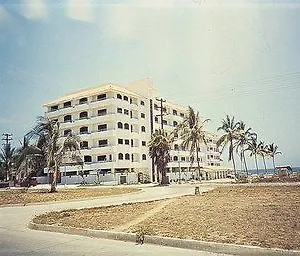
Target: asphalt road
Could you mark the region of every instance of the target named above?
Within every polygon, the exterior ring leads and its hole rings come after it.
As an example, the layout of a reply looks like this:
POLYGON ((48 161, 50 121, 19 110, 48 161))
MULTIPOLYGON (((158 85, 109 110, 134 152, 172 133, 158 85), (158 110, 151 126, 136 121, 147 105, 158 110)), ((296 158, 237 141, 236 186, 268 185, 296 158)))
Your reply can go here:
MULTIPOLYGON (((223 255, 214 253, 204 252, 145 244, 140 246, 130 242, 126 242, 92 238, 81 236, 30 230, 27 226, 30 220, 36 215, 48 211, 76 208, 82 208, 109 205, 131 202, 137 202, 158 199, 169 198, 182 195, 191 194, 194 192, 194 186, 190 185, 177 185, 166 187, 143 187, 141 193, 108 197, 96 199, 81 201, 51 203, 40 205, 33 205, 10 207, 0 207, 0 256, 25 255, 70 255, 74 256, 85 255, 110 255, 150 255, 183 255, 187 256, 194 255, 223 255)), ((206 187, 201 185, 200 190, 207 191, 214 186, 209 184, 206 187)))

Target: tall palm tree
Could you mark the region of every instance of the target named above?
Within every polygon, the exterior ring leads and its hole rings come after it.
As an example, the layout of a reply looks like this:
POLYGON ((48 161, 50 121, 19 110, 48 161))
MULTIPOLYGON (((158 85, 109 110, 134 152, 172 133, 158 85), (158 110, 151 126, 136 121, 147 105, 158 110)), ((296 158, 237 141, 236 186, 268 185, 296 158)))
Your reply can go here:
POLYGON ((170 159, 170 155, 171 143, 172 141, 170 136, 162 129, 158 129, 153 135, 152 133, 151 139, 149 142, 149 153, 150 157, 154 160, 154 164, 155 164, 157 168, 158 174, 160 173, 161 175, 160 183, 162 184, 166 184, 167 183, 166 170, 167 164, 169 163, 170 159))
POLYGON ((267 172, 267 168, 266 164, 265 157, 268 156, 268 152, 264 142, 262 141, 259 142, 259 147, 258 154, 262 157, 264 165, 265 173, 267 172))
POLYGON ((275 156, 278 154, 282 154, 282 152, 278 151, 278 146, 273 143, 268 145, 267 144, 267 148, 269 156, 272 158, 273 166, 274 170, 274 174, 276 172, 275 161, 275 156))
POLYGON ((33 129, 29 135, 38 137, 38 141, 43 149, 45 153, 46 157, 46 165, 51 176, 51 187, 50 192, 56 192, 57 179, 58 179, 60 172, 60 164, 61 166, 63 156, 70 152, 71 154, 71 158, 74 159, 79 155, 80 155, 80 151, 79 147, 80 139, 76 136, 69 134, 64 140, 60 140, 60 131, 58 122, 44 117, 39 117, 37 121, 37 125, 33 129))
POLYGON ((218 127, 217 131, 223 131, 224 133, 219 139, 217 142, 217 147, 223 146, 222 147, 221 153, 227 145, 229 146, 228 150, 229 158, 228 156, 228 161, 232 160, 233 164, 233 166, 235 177, 236 175, 236 166, 234 156, 234 141, 236 140, 238 128, 239 128, 239 122, 235 122, 235 120, 234 116, 231 118, 227 115, 225 119, 222 120, 222 126, 218 127))
POLYGON ((4 162, 3 163, 3 165, 5 172, 5 179, 8 180, 10 179, 11 173, 13 166, 15 154, 15 148, 12 148, 10 144, 8 143, 9 144, 5 144, 3 148, 1 149, 0 156, 0 161, 4 162))
POLYGON ((241 168, 243 168, 243 164, 247 175, 248 177, 248 171, 247 164, 245 156, 245 146, 248 145, 249 142, 254 135, 255 138, 256 134, 250 131, 253 129, 249 128, 246 129, 246 126, 244 122, 240 120, 236 135, 236 140, 234 144, 235 149, 236 147, 236 152, 240 154, 241 164, 241 168))
POLYGON ((259 174, 259 170, 258 165, 257 156, 259 153, 260 149, 260 145, 257 141, 257 137, 256 135, 252 137, 251 137, 250 141, 248 143, 248 147, 245 149, 248 151, 250 151, 250 157, 254 156, 255 160, 256 169, 257 171, 257 175, 259 174))
POLYGON ((193 163, 194 159, 194 155, 196 154, 197 165, 198 169, 198 179, 200 176, 200 168, 201 170, 199 153, 200 151, 200 145, 204 143, 205 144, 207 143, 207 139, 208 135, 204 128, 205 125, 210 119, 201 120, 200 118, 199 111, 195 112, 192 107, 189 106, 189 110, 188 115, 178 127, 177 129, 178 129, 180 135, 180 139, 182 139, 182 141, 181 146, 185 149, 189 149, 190 153, 190 157, 192 161, 191 164, 193 163))

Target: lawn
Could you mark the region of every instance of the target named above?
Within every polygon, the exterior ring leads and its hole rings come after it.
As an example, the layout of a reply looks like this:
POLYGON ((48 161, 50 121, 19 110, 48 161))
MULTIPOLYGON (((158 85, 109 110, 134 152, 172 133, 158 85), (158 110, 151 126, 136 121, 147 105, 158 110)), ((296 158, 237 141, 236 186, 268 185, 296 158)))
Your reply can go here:
POLYGON ((188 196, 172 199, 171 203, 165 204, 158 212, 143 218, 149 212, 161 205, 163 201, 157 201, 145 203, 139 203, 108 207, 66 211, 46 214, 35 218, 34 222, 39 223, 95 229, 113 230, 127 222, 134 223, 122 231, 133 232, 144 230, 146 234, 199 240, 252 245, 300 250, 300 225, 299 221, 300 211, 300 186, 233 186, 231 187, 221 187, 200 196, 188 196), (134 222, 134 218, 139 221, 134 222))
POLYGON ((45 189, 30 189, 28 190, 24 189, 20 189, 0 190, 0 205, 22 204, 35 203, 48 202, 52 201, 75 200, 80 199, 95 198, 105 196, 109 196, 122 194, 136 192, 140 190, 136 188, 77 188, 75 189, 58 189, 58 193, 49 193, 49 190, 45 189))

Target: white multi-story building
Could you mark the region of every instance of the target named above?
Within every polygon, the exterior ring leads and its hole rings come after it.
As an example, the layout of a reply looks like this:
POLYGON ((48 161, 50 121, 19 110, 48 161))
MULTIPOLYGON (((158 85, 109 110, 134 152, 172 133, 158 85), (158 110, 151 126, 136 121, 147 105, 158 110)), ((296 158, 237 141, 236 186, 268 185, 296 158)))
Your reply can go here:
MULTIPOLYGON (((108 84, 72 93, 44 105, 47 109, 45 116, 59 121, 62 138, 70 133, 77 135, 81 138, 80 147, 84 162, 83 168, 65 164, 61 169, 62 182, 75 183, 83 181, 78 175, 79 171, 83 172, 86 180, 90 182, 104 181, 102 182, 133 183, 140 181, 156 181, 156 173, 151 159, 148 154, 148 143, 153 132, 161 126, 160 105, 156 90, 149 79, 145 79, 133 83, 125 87, 112 84, 108 84)), ((168 165, 168 175, 171 180, 184 179, 191 179, 194 175, 194 170, 190 168, 190 153, 182 149, 179 140, 172 145, 171 156, 171 161, 168 165)), ((167 131, 172 131, 183 119, 187 114, 188 108, 165 101, 163 105, 163 128, 167 131)), ((201 147, 200 156, 201 167, 220 166, 220 154, 216 147, 216 137, 212 133, 208 144, 201 147)), ((225 173, 216 175, 214 177, 223 177, 225 173)))

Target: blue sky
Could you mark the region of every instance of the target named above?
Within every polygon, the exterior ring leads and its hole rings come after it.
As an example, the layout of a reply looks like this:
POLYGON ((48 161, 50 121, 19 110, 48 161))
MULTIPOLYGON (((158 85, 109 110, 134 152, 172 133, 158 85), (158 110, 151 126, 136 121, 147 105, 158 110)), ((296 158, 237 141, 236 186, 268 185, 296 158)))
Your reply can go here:
POLYGON ((261 139, 268 143, 276 142, 283 153, 278 159, 278 163, 299 166, 300 122, 300 3, 296 1, 233 1, 218 0, 116 1, 91 1, 83 0, 61 1, 40 0, 16 1, 0 0, 0 133, 13 132, 15 144, 33 126, 37 116, 43 115, 43 104, 74 90, 110 82, 125 84, 146 77, 151 78, 162 96, 175 102, 192 106, 200 111, 203 116, 211 118, 209 129, 214 132, 226 114, 235 116, 237 120, 242 120, 256 131, 261 139))

